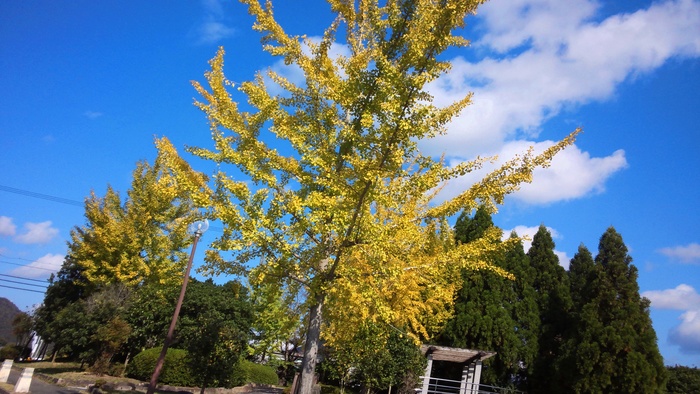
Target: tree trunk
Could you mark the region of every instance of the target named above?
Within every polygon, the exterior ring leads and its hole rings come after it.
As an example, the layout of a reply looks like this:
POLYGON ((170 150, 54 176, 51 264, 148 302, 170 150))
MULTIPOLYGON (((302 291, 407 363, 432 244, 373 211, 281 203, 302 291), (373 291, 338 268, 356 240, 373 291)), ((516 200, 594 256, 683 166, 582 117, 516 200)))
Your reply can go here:
POLYGON ((304 355, 301 374, 301 381, 298 394, 312 394, 312 390, 315 382, 315 370, 320 342, 321 327, 322 321, 322 311, 325 297, 324 293, 316 296, 316 301, 315 305, 311 306, 309 315, 310 319, 307 331, 304 349, 304 355))
POLYGON ((130 357, 131 351, 128 351, 128 352, 125 359, 124 364, 121 375, 119 376, 123 377, 125 376, 127 367, 130 360, 130 357))

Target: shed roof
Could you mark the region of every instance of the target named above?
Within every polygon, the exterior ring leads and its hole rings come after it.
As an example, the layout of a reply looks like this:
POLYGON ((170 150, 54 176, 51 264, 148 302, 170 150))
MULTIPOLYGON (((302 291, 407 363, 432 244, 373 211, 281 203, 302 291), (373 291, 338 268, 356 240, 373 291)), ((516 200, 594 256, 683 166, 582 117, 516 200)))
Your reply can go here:
POLYGON ((446 361, 459 363, 463 363, 487 359, 497 354, 496 352, 490 351, 466 349, 431 345, 421 345, 421 351, 424 355, 431 354, 433 360, 446 361))

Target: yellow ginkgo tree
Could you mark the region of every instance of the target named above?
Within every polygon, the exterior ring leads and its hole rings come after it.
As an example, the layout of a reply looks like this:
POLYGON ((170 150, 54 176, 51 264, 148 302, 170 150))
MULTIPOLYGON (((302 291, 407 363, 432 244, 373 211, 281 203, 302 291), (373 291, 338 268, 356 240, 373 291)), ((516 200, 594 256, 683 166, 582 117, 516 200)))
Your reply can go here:
POLYGON ((485 204, 491 211, 523 182, 530 182, 534 168, 546 166, 556 153, 573 142, 575 132, 538 156, 529 151, 509 161, 454 198, 436 204, 433 197, 442 184, 480 168, 488 159, 479 159, 454 166, 420 153, 418 142, 444 133, 446 125, 470 103, 470 95, 446 107, 435 106, 425 86, 447 71, 451 65, 439 56, 448 48, 468 45, 465 39, 454 34, 482 0, 328 0, 336 18, 320 39, 287 35, 275 19, 271 2, 260 4, 258 0, 241 0, 257 20, 253 28, 263 34, 264 49, 302 71, 304 79, 298 83, 270 70, 238 85, 224 76, 224 49, 218 51, 206 76, 208 86, 193 84, 202 97, 196 104, 209 118, 214 147, 188 149, 193 155, 219 163, 208 188, 194 181, 171 146, 162 147, 163 157, 172 164, 178 184, 209 209, 212 216, 224 223, 223 234, 213 241, 205 269, 213 273, 248 274, 251 283, 266 283, 299 291, 305 296, 308 316, 300 393, 310 394, 320 340, 339 343, 353 336, 353 328, 368 320, 404 327, 413 338, 423 338, 449 315, 456 274, 461 268, 490 269, 482 256, 497 251, 489 240, 457 246, 445 240, 451 237, 446 220, 461 211, 485 204), (344 45, 346 56, 330 49, 333 45, 344 45))
MULTIPOLYGON (((170 160, 166 167, 160 154, 152 165, 144 161, 138 163, 133 173, 132 185, 124 199, 113 188, 108 187, 104 197, 99 197, 93 191, 85 201, 85 212, 86 222, 84 226, 76 226, 71 232, 67 258, 77 263, 87 285, 93 288, 115 283, 133 286, 149 283, 180 283, 187 258, 187 250, 193 239, 187 231, 188 225, 197 220, 200 215, 189 195, 183 192, 168 169, 174 163, 170 160)), ((190 170, 189 183, 204 184, 206 177, 190 170)), ((159 148, 170 144, 166 138, 156 141, 159 148)), ((180 169, 188 170, 189 166, 181 162, 180 169)))

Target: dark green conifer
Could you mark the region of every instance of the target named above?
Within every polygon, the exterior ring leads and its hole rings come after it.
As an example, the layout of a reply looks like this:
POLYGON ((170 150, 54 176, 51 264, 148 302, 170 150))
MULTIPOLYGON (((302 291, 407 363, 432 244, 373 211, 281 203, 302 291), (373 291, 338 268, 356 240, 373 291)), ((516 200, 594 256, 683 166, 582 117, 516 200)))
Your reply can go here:
POLYGON ((572 386, 577 393, 599 392, 622 393, 657 393, 663 391, 665 383, 665 370, 649 315, 649 301, 640 296, 637 280, 638 274, 620 234, 610 227, 600 239, 599 249, 592 270, 586 256, 582 256, 571 266, 577 270, 572 273, 574 288, 579 294, 574 297, 578 305, 574 324, 575 330, 569 346, 574 367, 572 386))
POLYGON ((529 393, 565 393, 570 392, 570 384, 569 377, 562 368, 562 360, 565 354, 566 332, 571 322, 570 315, 572 305, 567 274, 563 267, 559 264, 559 260, 554 251, 555 245, 550 232, 542 224, 533 238, 532 245, 527 254, 535 271, 533 284, 539 309, 540 323, 538 334, 538 349, 537 356, 533 365, 528 371, 529 393))
MULTIPOLYGON (((519 371, 519 357, 518 353, 519 339, 516 332, 511 310, 515 300, 513 282, 503 278, 489 271, 479 271, 463 270, 462 275, 463 285, 455 301, 455 315, 445 326, 438 339, 439 345, 484 350, 492 350, 498 352, 497 356, 488 362, 489 367, 482 371, 482 383, 503 386, 510 385, 512 376, 519 371)), ((484 207, 478 209, 472 218, 467 212, 463 212, 456 222, 455 231, 456 242, 467 243, 482 237, 485 231, 494 226, 491 216, 484 207)), ((490 263, 504 267, 503 256, 496 258, 490 263)))
MULTIPOLYGON (((527 370, 533 365, 538 349, 538 335, 540 322, 539 312, 533 283, 535 276, 535 269, 531 266, 529 258, 524 251, 523 242, 518 242, 508 252, 505 257, 505 269, 514 275, 515 279, 512 284, 515 300, 510 306, 512 318, 515 325, 514 329, 518 338, 517 348, 516 352, 518 356, 518 367, 513 378, 516 388, 523 390, 527 389, 527 370)), ((518 238, 517 234, 513 231, 509 237, 518 238)))
POLYGON ((580 311, 583 306, 589 301, 587 298, 590 293, 590 285, 595 279, 595 266, 592 253, 581 243, 576 254, 570 263, 568 274, 569 278, 572 301, 573 301, 574 311, 580 311))

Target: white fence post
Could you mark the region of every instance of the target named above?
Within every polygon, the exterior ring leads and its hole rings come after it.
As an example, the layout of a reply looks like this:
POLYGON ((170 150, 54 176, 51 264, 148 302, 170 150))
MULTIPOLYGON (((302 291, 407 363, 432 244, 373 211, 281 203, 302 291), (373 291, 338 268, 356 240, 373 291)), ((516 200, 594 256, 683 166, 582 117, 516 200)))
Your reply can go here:
POLYGON ((421 394, 427 394, 428 392, 431 374, 432 368, 432 363, 433 359, 431 354, 427 354, 427 363, 426 370, 424 375, 424 379, 422 387, 421 394))

